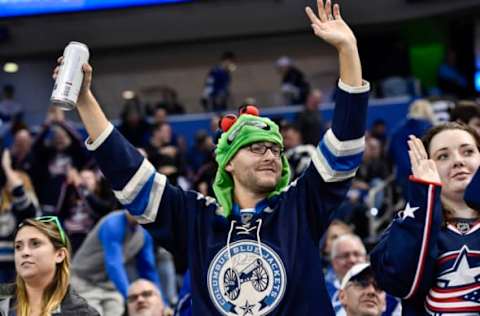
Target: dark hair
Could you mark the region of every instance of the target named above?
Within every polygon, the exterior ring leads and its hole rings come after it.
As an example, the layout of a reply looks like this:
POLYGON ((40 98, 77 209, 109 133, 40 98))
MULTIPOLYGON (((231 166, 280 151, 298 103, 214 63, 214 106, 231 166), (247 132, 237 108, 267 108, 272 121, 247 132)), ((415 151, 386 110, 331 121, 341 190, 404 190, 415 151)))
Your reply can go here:
POLYGON ((227 51, 222 53, 221 58, 222 61, 227 60, 232 60, 236 58, 235 54, 231 51, 227 51))
POLYGON ((476 131, 468 125, 458 122, 448 122, 443 124, 436 126, 430 129, 427 133, 422 139, 424 145, 428 155, 430 158, 430 145, 432 140, 435 136, 441 132, 448 130, 461 130, 466 132, 470 134, 474 139, 477 147, 480 151, 480 137, 476 131))
POLYGON ((13 96, 15 93, 15 88, 14 86, 10 84, 7 84, 3 86, 3 92, 6 97, 13 97, 13 96))
POLYGON ((470 120, 476 117, 479 118, 480 116, 480 108, 472 101, 462 101, 458 103, 457 104, 450 114, 450 120, 468 124, 470 120))
POLYGON ((282 132, 285 132, 289 130, 293 130, 297 132, 301 133, 300 127, 295 123, 293 123, 282 121, 279 125, 282 132))

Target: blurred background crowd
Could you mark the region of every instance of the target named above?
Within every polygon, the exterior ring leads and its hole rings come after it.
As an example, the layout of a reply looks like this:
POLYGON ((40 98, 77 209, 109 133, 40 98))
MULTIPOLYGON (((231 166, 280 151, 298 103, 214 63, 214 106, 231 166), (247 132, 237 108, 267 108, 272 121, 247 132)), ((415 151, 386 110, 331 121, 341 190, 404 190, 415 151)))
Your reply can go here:
MULTIPOLYGON (((256 105, 280 125, 287 157, 296 179, 308 165, 310 154, 329 125, 337 64, 333 52, 310 38, 299 3, 291 1, 246 1, 242 5, 220 0, 191 2, 150 7, 41 16, 0 18, 0 62, 7 62, 1 75, 0 126, 2 157, 0 176, 0 283, 12 281, 15 273, 13 262, 13 234, 19 222, 26 218, 42 215, 57 215, 72 243, 73 257, 73 284, 86 294, 101 291, 111 298, 90 305, 116 316, 128 310, 110 302, 132 302, 128 288, 138 278, 148 279, 159 288, 165 304, 174 307, 186 295, 181 292, 185 271, 163 247, 161 232, 154 239, 125 214, 83 143, 85 132, 74 115, 49 106, 48 98, 53 83, 49 76, 62 47, 71 40, 84 41, 95 55, 96 81, 93 88, 111 119, 126 138, 133 144, 175 185, 213 196, 211 185, 216 172, 214 139, 220 116, 246 104, 256 105), (51 37, 43 43, 31 34, 37 28, 51 37), (249 18, 237 17, 236 11, 248 13, 249 18), (15 71, 8 70, 7 63, 18 65, 15 71), (95 288, 86 279, 95 277, 95 288), (118 251, 128 243, 129 252, 118 251), (115 32, 106 21, 118 27, 115 32), (70 26, 60 31, 59 25, 70 26)), ((340 2, 357 35, 366 79, 372 83, 368 130, 364 157, 347 199, 336 212, 335 219, 319 247, 319 254, 323 254, 327 285, 338 316, 343 312, 338 299, 339 281, 355 263, 363 262, 394 215, 405 204, 404 193, 410 170, 406 139, 411 134, 421 137, 431 127, 444 121, 461 121, 480 131, 480 25, 478 1, 389 1, 374 10, 380 10, 369 19, 358 1, 340 2)), ((394 314, 397 307, 393 298, 386 313, 394 314)))

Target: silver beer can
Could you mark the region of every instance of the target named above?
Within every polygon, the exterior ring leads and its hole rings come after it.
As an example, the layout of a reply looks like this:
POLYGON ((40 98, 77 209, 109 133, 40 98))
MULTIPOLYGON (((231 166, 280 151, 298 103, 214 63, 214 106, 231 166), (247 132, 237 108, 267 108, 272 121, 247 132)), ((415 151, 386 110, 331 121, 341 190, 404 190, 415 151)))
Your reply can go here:
POLYGON ((89 56, 89 51, 87 46, 83 43, 71 41, 66 47, 63 54, 64 59, 55 82, 50 100, 52 105, 59 107, 64 110, 71 110, 75 108, 83 80, 83 76, 82 65, 88 62, 89 56))

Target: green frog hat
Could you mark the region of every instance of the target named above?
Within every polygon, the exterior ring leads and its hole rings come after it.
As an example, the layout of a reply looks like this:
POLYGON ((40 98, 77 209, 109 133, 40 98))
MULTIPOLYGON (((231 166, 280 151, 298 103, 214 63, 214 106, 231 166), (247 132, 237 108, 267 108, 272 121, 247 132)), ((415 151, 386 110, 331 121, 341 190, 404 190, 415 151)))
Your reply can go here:
MULTIPOLYGON (((283 148, 283 139, 279 131, 278 125, 268 118, 259 116, 259 111, 254 105, 247 105, 240 108, 240 116, 237 118, 234 114, 229 114, 222 117, 219 124, 221 134, 218 140, 215 152, 218 165, 216 176, 213 184, 213 188, 218 202, 223 209, 223 214, 226 218, 231 214, 233 202, 233 192, 234 184, 233 179, 229 173, 224 168, 240 149, 253 143, 265 141, 277 144, 283 148)), ((279 194, 288 184, 290 176, 290 169, 288 161, 284 154, 281 155, 282 165, 281 177, 276 187, 268 196, 269 197, 279 194)))

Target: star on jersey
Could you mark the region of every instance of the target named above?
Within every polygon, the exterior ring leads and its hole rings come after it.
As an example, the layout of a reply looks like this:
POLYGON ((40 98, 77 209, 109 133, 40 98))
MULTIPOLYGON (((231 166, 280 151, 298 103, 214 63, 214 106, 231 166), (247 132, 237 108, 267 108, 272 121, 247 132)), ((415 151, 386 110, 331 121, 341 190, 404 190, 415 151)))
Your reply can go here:
POLYGON ((399 213, 399 217, 403 220, 404 220, 408 217, 415 218, 414 213, 415 211, 419 209, 419 207, 411 207, 408 201, 407 203, 404 210, 401 210, 399 213))
POLYGON ((252 305, 248 303, 248 300, 246 301, 244 306, 240 306, 240 307, 243 311, 243 316, 248 315, 246 314, 250 314, 253 315, 253 311, 252 310, 255 305, 252 305))
POLYGON ((479 281, 480 277, 480 266, 476 267, 471 267, 468 259, 468 255, 469 249, 467 246, 463 246, 452 268, 448 270, 442 275, 439 276, 438 281, 445 284, 445 287, 462 286, 475 283, 479 281))

